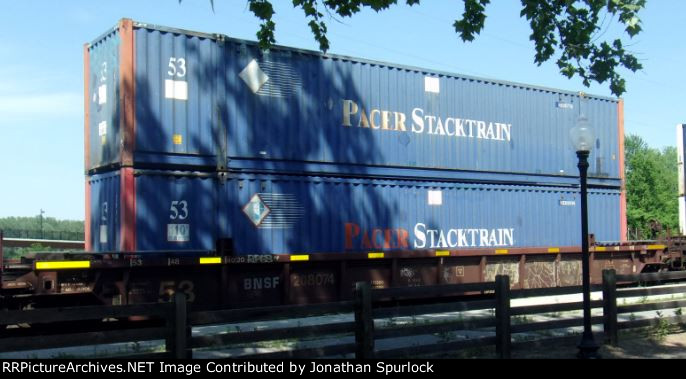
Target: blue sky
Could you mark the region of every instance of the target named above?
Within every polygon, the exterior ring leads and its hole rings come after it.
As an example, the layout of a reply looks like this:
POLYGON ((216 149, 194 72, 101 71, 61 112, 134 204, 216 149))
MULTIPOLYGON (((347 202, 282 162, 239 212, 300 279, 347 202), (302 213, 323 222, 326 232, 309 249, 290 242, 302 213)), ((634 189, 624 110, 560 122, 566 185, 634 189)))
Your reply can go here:
MULTIPOLYGON (((254 40, 258 24, 242 0, 217 0, 214 14, 207 0, 144 0, 95 1, 91 0, 28 0, 20 1, 0 0, 0 131, 0 216, 36 216, 42 207, 48 216, 66 219, 83 219, 84 205, 83 146, 83 44, 94 39, 124 16, 139 21, 254 40)), ((472 43, 462 43, 454 32, 451 21, 462 12, 462 1, 425 1, 419 7, 400 6, 381 13, 365 12, 353 18, 329 21, 330 52, 464 74, 610 96, 608 85, 595 85, 586 89, 578 79, 569 80, 561 76, 553 61, 537 67, 533 62, 534 53, 526 21, 519 18, 520 2, 512 0, 498 0, 489 6, 485 32, 472 43)), ((642 14, 644 32, 630 42, 630 50, 635 52, 645 67, 638 73, 624 72, 628 90, 625 96, 625 133, 638 134, 654 147, 675 146, 675 124, 686 123, 685 95, 686 29, 682 27, 686 4, 683 0, 650 1, 642 14)), ((276 6, 277 40, 279 44, 308 49, 317 48, 301 13, 291 7, 291 1, 274 0, 276 6)), ((610 37, 619 31, 610 26, 604 35, 610 37)))

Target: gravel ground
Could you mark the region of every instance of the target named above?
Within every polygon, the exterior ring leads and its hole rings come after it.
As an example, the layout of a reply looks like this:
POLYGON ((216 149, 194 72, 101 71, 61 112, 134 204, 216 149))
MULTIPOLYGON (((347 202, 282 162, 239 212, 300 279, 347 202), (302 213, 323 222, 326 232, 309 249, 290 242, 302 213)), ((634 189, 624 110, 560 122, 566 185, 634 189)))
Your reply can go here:
MULTIPOLYGON (((686 359, 686 332, 673 333, 658 338, 652 330, 645 331, 623 334, 619 335, 619 345, 615 347, 607 345, 602 345, 599 351, 601 359, 686 359)), ((512 358, 517 359, 575 359, 578 351, 576 346, 579 340, 552 347, 544 347, 528 349, 517 349, 512 352, 512 358)))

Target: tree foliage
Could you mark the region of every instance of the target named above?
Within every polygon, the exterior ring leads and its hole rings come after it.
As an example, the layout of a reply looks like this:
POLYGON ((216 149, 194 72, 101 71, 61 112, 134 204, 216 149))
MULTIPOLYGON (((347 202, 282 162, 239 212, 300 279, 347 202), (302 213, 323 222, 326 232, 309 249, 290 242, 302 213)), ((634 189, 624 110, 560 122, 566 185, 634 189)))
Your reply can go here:
MULTIPOLYGON (((646 0, 521 0, 520 17, 526 18, 531 28, 530 40, 534 42, 535 52, 534 62, 539 65, 556 57, 556 63, 562 75, 571 78, 578 75, 587 87, 593 82, 604 83, 609 80, 609 87, 613 94, 619 96, 626 91, 626 83, 618 71, 623 68, 634 72, 643 67, 637 58, 626 49, 621 37, 610 40, 603 38, 610 26, 616 23, 622 27, 627 37, 631 38, 641 32, 641 23, 638 12, 645 7, 646 0)), ((326 20, 335 17, 351 17, 366 8, 379 12, 401 3, 412 6, 420 4, 420 0, 292 0, 293 7, 303 11, 314 38, 323 52, 330 48, 326 20)), ((464 11, 453 23, 455 31, 464 42, 472 41, 484 29, 487 17, 487 7, 492 0, 463 0, 464 11)), ((271 0, 246 0, 250 11, 260 20, 261 24, 256 34, 260 46, 266 49, 276 42, 275 34, 276 24, 274 19, 275 11, 271 0)), ((215 0, 210 0, 213 10, 215 0)))
MULTIPOLYGON (((38 236, 41 229, 41 221, 39 216, 33 217, 12 217, 0 218, 0 230, 11 231, 36 231, 38 236)), ((43 231, 48 234, 52 232, 64 232, 76 234, 83 234, 84 230, 84 221, 60 220, 50 217, 43 217, 43 231)), ((31 237, 35 239, 40 237, 31 237)))
POLYGON ((677 155, 675 147, 667 147, 662 150, 649 147, 641 137, 634 135, 628 135, 625 142, 626 184, 627 200, 627 220, 630 233, 632 238, 654 238, 659 234, 668 230, 674 232, 678 231, 678 205, 677 201, 678 191, 677 162, 677 155))

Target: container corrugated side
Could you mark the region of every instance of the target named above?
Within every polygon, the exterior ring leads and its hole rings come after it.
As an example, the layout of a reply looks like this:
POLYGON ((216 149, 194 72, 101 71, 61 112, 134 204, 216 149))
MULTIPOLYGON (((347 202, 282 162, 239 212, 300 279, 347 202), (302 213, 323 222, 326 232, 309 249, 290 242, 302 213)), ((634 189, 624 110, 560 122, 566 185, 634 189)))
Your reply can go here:
POLYGON ((286 48, 263 52, 250 42, 230 40, 226 42, 225 57, 229 119, 228 149, 231 167, 278 170, 315 170, 344 173, 359 165, 371 173, 378 167, 422 168, 577 177, 576 157, 569 141, 569 131, 576 123, 581 111, 587 114, 596 132, 596 145, 590 156, 590 177, 619 178, 618 105, 616 100, 587 96, 582 101, 579 95, 568 92, 542 89, 349 58, 329 56, 286 48), (249 87, 247 78, 262 83, 261 87, 249 87), (321 166, 327 163, 338 163, 337 167, 321 166))
MULTIPOLYGON (((235 255, 264 254, 299 254, 428 249, 439 250, 522 247, 571 246, 580 244, 580 207, 578 189, 568 187, 496 185, 388 180, 235 174, 222 178, 192 173, 138 171, 126 174, 134 181, 135 198, 128 197, 120 178, 123 173, 96 175, 91 178, 91 225, 95 251, 212 250, 218 238, 231 238, 235 255), (125 201, 134 201, 129 207, 135 213, 126 218, 123 214, 125 201)), ((589 230, 599 240, 619 240, 620 228, 620 190, 592 189, 589 194, 589 230)))
MULTIPOLYGON (((510 186, 429 182, 377 181, 327 178, 240 176, 222 186, 229 209, 225 211, 231 221, 229 230, 220 232, 224 237, 233 237, 237 254, 346 252, 376 250, 449 249, 566 246, 580 245, 580 203, 578 189, 571 188, 528 186, 510 186)), ((599 240, 618 240, 620 233, 620 194, 618 190, 591 189, 589 193, 589 230, 599 240)))

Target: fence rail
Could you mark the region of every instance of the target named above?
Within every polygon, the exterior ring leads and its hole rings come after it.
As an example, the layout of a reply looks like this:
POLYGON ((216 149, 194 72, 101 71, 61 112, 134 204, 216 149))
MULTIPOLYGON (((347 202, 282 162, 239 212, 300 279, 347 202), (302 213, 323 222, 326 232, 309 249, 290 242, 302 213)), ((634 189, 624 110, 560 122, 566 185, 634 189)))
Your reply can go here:
POLYGON ((679 286, 655 288, 617 289, 617 282, 627 282, 642 283, 672 281, 686 278, 686 273, 679 272, 650 273, 634 275, 617 275, 615 270, 603 270, 603 279, 604 318, 605 342, 614 346, 618 345, 618 330, 623 329, 658 326, 662 323, 673 323, 686 324, 686 318, 678 314, 673 317, 661 317, 657 319, 632 320, 619 322, 618 314, 632 314, 636 312, 656 311, 658 312, 667 309, 677 309, 681 314, 681 308, 686 306, 686 301, 668 299, 656 301, 649 303, 618 305, 617 298, 642 297, 662 295, 686 294, 686 286, 679 286))
MULTIPOLYGON (((492 346, 498 358, 509 358, 513 348, 523 348, 568 341, 580 336, 563 336, 522 342, 517 336, 543 331, 560 330, 583 326, 583 320, 578 314, 584 305, 580 302, 520 306, 512 307, 511 300, 525 298, 525 294, 540 296, 579 293, 570 289, 527 290, 511 291, 508 276, 496 276, 495 282, 473 284, 406 288, 372 289, 368 283, 356 283, 353 301, 308 305, 294 305, 212 311, 190 312, 184 294, 175 294, 173 303, 18 311, 0 311, 0 352, 151 340, 164 340, 164 351, 139 355, 135 357, 165 357, 188 358, 201 351, 271 341, 328 337, 329 344, 318 346, 303 344, 279 351, 250 351, 236 356, 242 358, 307 358, 344 355, 360 358, 387 358, 425 355, 492 346), (136 316, 160 321, 140 327, 133 323, 122 323, 126 328, 103 330, 80 330, 67 334, 61 331, 61 324, 104 319, 125 320, 136 316), (235 330, 219 327, 214 332, 204 335, 190 333, 193 328, 255 322, 259 320, 284 324, 267 329, 235 330), (433 341, 415 346, 391 346, 386 340, 405 337, 413 340, 434 335, 433 341), (4 329, 5 325, 28 324, 51 332, 44 335, 4 329), (436 340, 435 336, 456 331, 470 331, 477 334, 472 338, 457 340, 436 340), (284 320, 296 318, 335 317, 336 321, 319 319, 318 323, 293 326, 284 320), (397 317, 426 318, 427 322, 411 323, 394 323, 397 317), (454 296, 463 293, 482 293, 477 300, 454 296), (577 312, 571 317, 549 317, 563 312, 577 312), (463 312, 471 312, 479 317, 461 319, 463 312), (421 299, 441 301, 428 304, 417 304, 421 299), (450 317, 457 313, 460 318, 450 317)), ((592 316, 592 324, 603 324, 603 338, 608 344, 617 345, 619 330, 660 325, 665 322, 686 323, 686 317, 675 311, 675 316, 638 320, 618 320, 618 314, 686 308, 686 300, 671 299, 649 303, 617 304, 617 298, 681 293, 686 295, 686 285, 663 288, 617 288, 618 281, 625 285, 628 280, 642 283, 686 278, 672 273, 623 276, 617 276, 613 270, 604 270, 603 275, 603 300, 591 301, 591 308, 602 308, 604 314, 592 316)))
POLYGON ((185 323, 179 308, 185 306, 185 295, 179 294, 175 298, 177 304, 148 304, 121 306, 96 306, 54 309, 0 311, 0 352, 11 352, 92 345, 159 340, 165 340, 165 351, 159 355, 163 357, 172 357, 174 349, 178 342, 178 336, 174 336, 175 328, 185 323), (15 329, 5 329, 8 325, 27 324, 42 331, 41 335, 19 335, 15 329), (139 327, 146 324, 125 323, 132 317, 143 317, 149 319, 159 319, 158 326, 150 327, 139 327), (110 323, 120 323, 127 326, 109 330, 102 330, 103 324, 98 323, 104 319, 111 320, 110 323), (93 330, 72 332, 76 329, 87 329, 90 324, 93 330))
POLYGON ((3 229, 4 238, 34 239, 45 240, 81 241, 84 241, 85 237, 84 232, 66 231, 41 230, 7 229, 3 229))

